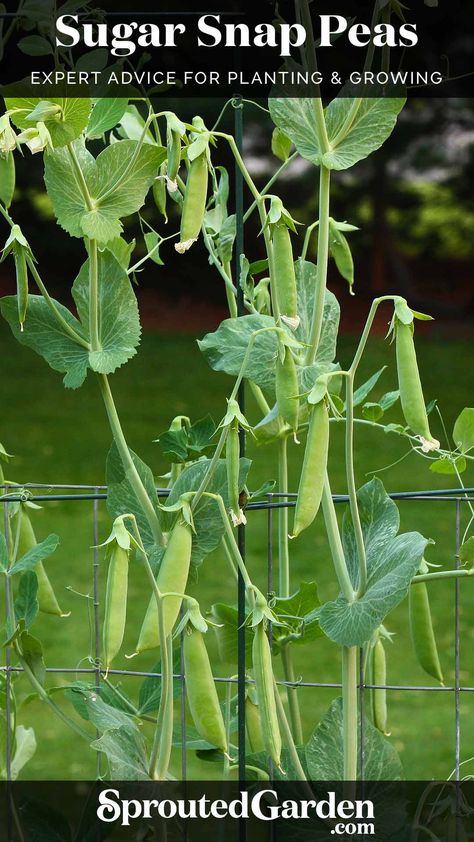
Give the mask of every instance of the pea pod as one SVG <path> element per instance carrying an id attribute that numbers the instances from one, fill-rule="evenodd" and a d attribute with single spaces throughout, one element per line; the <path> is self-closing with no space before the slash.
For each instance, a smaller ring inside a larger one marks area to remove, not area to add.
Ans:
<path id="1" fill-rule="evenodd" d="M 181 159 L 181 139 L 180 134 L 178 131 L 168 128 L 167 133 L 167 174 L 168 178 L 172 184 L 175 184 L 178 175 Z"/>
<path id="2" fill-rule="evenodd" d="M 414 433 L 432 445 L 431 449 L 439 448 L 439 443 L 431 435 L 419 372 L 413 336 L 413 324 L 405 324 L 396 318 L 395 322 L 396 352 L 398 377 L 401 403 L 405 421 Z"/>
<path id="3" fill-rule="evenodd" d="M 442 684 L 444 683 L 433 627 L 427 587 L 423 581 L 410 587 L 409 596 L 409 611 L 411 638 L 416 656 L 419 663 L 426 673 L 437 680 Z"/>
<path id="4" fill-rule="evenodd" d="M 108 671 L 114 658 L 120 650 L 123 640 L 125 629 L 127 602 L 129 556 L 127 551 L 115 543 L 110 555 L 108 571 L 103 632 L 104 663 L 107 671 Z"/>
<path id="5" fill-rule="evenodd" d="M 350 247 L 347 239 L 333 219 L 330 219 L 329 226 L 329 242 L 331 254 L 334 259 L 339 272 L 344 279 L 348 281 L 351 294 L 354 281 L 354 263 Z"/>
<path id="6" fill-rule="evenodd" d="M 321 502 L 328 459 L 329 443 L 329 415 L 325 400 L 321 400 L 312 410 L 310 419 L 303 464 L 298 490 L 292 538 L 296 537 L 313 522 L 318 512 Z"/>
<path id="7" fill-rule="evenodd" d="M 161 563 L 156 582 L 161 593 L 174 592 L 183 593 L 186 587 L 189 571 L 191 555 L 192 539 L 191 527 L 180 518 L 173 529 Z M 152 594 L 142 626 L 136 650 L 137 653 L 161 646 L 158 625 L 158 612 L 155 595 Z M 180 597 L 167 597 L 163 603 L 164 618 L 166 637 L 170 634 L 178 617 L 182 601 Z"/>
<path id="8" fill-rule="evenodd" d="M 279 769 L 281 761 L 281 739 L 276 706 L 274 681 L 270 645 L 262 621 L 256 626 L 252 648 L 252 660 L 262 736 L 265 750 Z"/>
<path id="9" fill-rule="evenodd" d="M 28 271 L 25 251 L 24 247 L 15 242 L 13 249 L 13 254 L 15 263 L 16 275 L 17 296 L 18 308 L 18 315 L 21 331 L 23 331 L 24 324 L 26 317 L 28 306 Z"/>
<path id="10" fill-rule="evenodd" d="M 284 222 L 279 222 L 274 226 L 272 239 L 273 245 L 273 273 L 272 278 L 273 290 L 281 317 L 293 327 L 297 327 L 300 321 L 297 312 L 297 292 L 295 271 L 291 241 L 288 228 Z"/>
<path id="11" fill-rule="evenodd" d="M 206 647 L 202 633 L 188 625 L 183 643 L 187 698 L 194 724 L 201 737 L 227 754 L 228 749 L 225 726 Z"/>
<path id="12" fill-rule="evenodd" d="M 248 691 L 245 701 L 245 722 L 250 748 L 252 753 L 259 753 L 265 751 L 265 748 L 260 721 L 260 714 L 258 705 Z"/>
<path id="13" fill-rule="evenodd" d="M 163 164 L 160 169 L 160 175 L 153 183 L 153 195 L 156 207 L 160 213 L 164 218 L 166 222 L 168 221 L 167 210 L 167 200 L 166 177 L 165 178 L 166 168 Z"/>
<path id="14" fill-rule="evenodd" d="M 379 636 L 372 649 L 373 667 L 372 673 L 374 685 L 386 685 L 386 657 L 384 645 Z M 386 689 L 373 689 L 373 702 L 374 724 L 383 734 L 388 735 L 387 726 L 387 704 Z"/>
<path id="15" fill-rule="evenodd" d="M 231 421 L 226 442 L 226 466 L 229 506 L 233 521 L 238 523 L 242 522 L 240 516 L 241 511 L 239 497 L 240 446 L 239 437 L 239 422 L 236 417 Z"/>
<path id="16" fill-rule="evenodd" d="M 44 567 L 43 562 L 39 561 L 34 568 L 38 582 L 38 589 L 37 596 L 39 608 L 41 612 L 58 616 L 65 616 L 60 607 L 48 576 Z M 21 518 L 19 529 L 19 536 L 17 556 L 18 558 L 24 555 L 30 550 L 36 546 L 37 542 L 33 527 L 25 506 L 21 503 L 21 509 L 15 517 L 12 531 L 14 536 L 17 522 L 16 518 Z"/>
<path id="17" fill-rule="evenodd" d="M 0 154 L 0 200 L 8 210 L 10 206 L 13 198 L 15 187 L 15 163 L 12 151 L 8 151 L 4 155 Z"/>
<path id="18" fill-rule="evenodd" d="M 284 354 L 282 360 L 278 354 L 276 369 L 276 395 L 279 412 L 282 417 L 290 426 L 295 433 L 298 427 L 299 393 L 299 386 L 296 365 L 291 351 L 288 347 L 284 347 Z"/>
<path id="19" fill-rule="evenodd" d="M 175 249 L 181 254 L 187 251 L 198 238 L 203 223 L 206 205 L 208 186 L 208 171 L 207 150 L 199 155 L 191 162 L 185 189 L 183 208 L 181 217 L 180 242 L 175 245 Z"/>

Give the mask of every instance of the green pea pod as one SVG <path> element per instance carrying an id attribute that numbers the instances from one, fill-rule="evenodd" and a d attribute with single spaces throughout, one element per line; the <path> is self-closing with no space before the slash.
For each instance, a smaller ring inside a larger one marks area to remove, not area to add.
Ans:
<path id="1" fill-rule="evenodd" d="M 329 240 L 330 250 L 339 272 L 344 279 L 348 281 L 351 293 L 354 282 L 354 264 L 349 244 L 344 234 L 338 229 L 333 220 L 330 220 L 330 236 Z"/>
<path id="2" fill-rule="evenodd" d="M 321 502 L 328 459 L 329 443 L 329 416 L 326 401 L 322 400 L 314 406 L 310 419 L 303 464 L 299 485 L 298 492 L 292 538 L 296 537 L 313 522 L 318 512 Z"/>
<path id="3" fill-rule="evenodd" d="M 173 592 L 184 593 L 189 573 L 192 543 L 192 534 L 191 527 L 180 518 L 173 529 L 161 563 L 156 582 L 161 593 Z M 158 612 L 155 595 L 152 594 L 142 626 L 136 650 L 137 654 L 160 646 L 160 638 L 158 624 Z M 171 633 L 179 614 L 182 599 L 178 597 L 166 597 L 163 603 L 163 607 L 166 637 Z"/>
<path id="4" fill-rule="evenodd" d="M 277 768 L 281 769 L 281 738 L 276 705 L 274 681 L 270 646 L 262 621 L 256 626 L 252 648 L 252 660 L 262 735 L 265 749 Z"/>
<path id="5" fill-rule="evenodd" d="M 15 242 L 13 250 L 16 272 L 17 297 L 18 307 L 18 314 L 21 331 L 23 331 L 24 324 L 26 317 L 28 306 L 28 271 L 26 259 L 25 248 Z"/>
<path id="6" fill-rule="evenodd" d="M 409 612 L 411 636 L 414 649 L 418 662 L 426 673 L 437 680 L 442 684 L 444 683 L 433 627 L 427 587 L 423 581 L 410 587 L 409 596 Z"/>
<path id="7" fill-rule="evenodd" d="M 208 187 L 208 172 L 207 150 L 194 159 L 191 163 L 186 184 L 181 220 L 180 237 L 180 242 L 175 245 L 175 249 L 181 254 L 187 251 L 198 239 L 204 219 Z"/>
<path id="8" fill-rule="evenodd" d="M 126 620 L 128 581 L 129 557 L 128 552 L 116 543 L 110 554 L 108 571 L 103 632 L 104 663 L 107 671 L 108 671 L 114 658 L 119 652 L 123 642 Z"/>
<path id="9" fill-rule="evenodd" d="M 10 206 L 13 198 L 15 187 L 16 178 L 15 173 L 15 164 L 13 152 L 9 151 L 3 155 L 0 154 L 0 200 L 8 210 Z"/>
<path id="10" fill-rule="evenodd" d="M 406 325 L 396 318 L 395 322 L 396 354 L 400 397 L 403 413 L 407 424 L 416 435 L 420 436 L 427 442 L 432 444 L 434 450 L 440 443 L 433 439 L 429 428 L 429 424 L 419 372 L 413 336 L 413 324 Z"/>
<path id="11" fill-rule="evenodd" d="M 245 721 L 248 739 L 250 746 L 251 753 L 259 753 L 265 751 L 265 746 L 263 738 L 260 720 L 259 706 L 247 695 L 245 702 Z"/>
<path id="12" fill-rule="evenodd" d="M 187 698 L 194 724 L 201 737 L 227 754 L 228 750 L 225 726 L 216 689 L 208 654 L 202 633 L 196 629 L 188 627 L 185 634 L 183 643 Z"/>
<path id="13" fill-rule="evenodd" d="M 39 610 L 44 613 L 62 617 L 67 616 L 62 612 L 50 581 L 42 562 L 40 561 L 34 567 L 38 582 L 38 590 L 37 595 Z M 17 557 L 20 558 L 37 545 L 37 542 L 33 527 L 25 506 L 22 503 L 20 511 L 13 522 L 13 534 L 15 534 L 15 528 L 16 518 L 21 517 Z"/>
<path id="14" fill-rule="evenodd" d="M 181 138 L 179 132 L 168 128 L 167 133 L 167 175 L 170 181 L 174 184 L 177 178 L 181 161 Z"/>
<path id="15" fill-rule="evenodd" d="M 388 735 L 387 726 L 387 698 L 386 689 L 373 689 L 373 698 L 374 724 L 384 735 Z M 385 649 L 382 641 L 379 636 L 372 649 L 373 667 L 372 672 L 374 685 L 386 685 L 386 658 Z"/>
<path id="16" fill-rule="evenodd" d="M 285 346 L 283 361 L 278 355 L 276 369 L 276 395 L 279 412 L 283 419 L 289 424 L 293 431 L 296 431 L 298 427 L 299 393 L 299 386 L 296 365 L 290 349 Z"/>
<path id="17" fill-rule="evenodd" d="M 167 193 L 165 173 L 166 169 L 164 165 L 160 169 L 160 175 L 153 183 L 153 195 L 156 207 L 160 213 L 164 218 L 166 222 L 168 221 L 167 210 Z"/>
<path id="18" fill-rule="evenodd" d="M 281 317 L 292 327 L 296 328 L 300 321 L 297 312 L 297 294 L 295 270 L 290 236 L 288 228 L 285 223 L 281 222 L 276 224 L 273 230 L 273 264 L 274 268 L 272 280 L 273 284 L 273 290 Z"/>
<path id="19" fill-rule="evenodd" d="M 226 442 L 226 468 L 229 506 L 234 523 L 241 523 L 241 511 L 239 497 L 240 445 L 239 438 L 239 423 L 237 418 L 234 418 L 230 424 Z"/>

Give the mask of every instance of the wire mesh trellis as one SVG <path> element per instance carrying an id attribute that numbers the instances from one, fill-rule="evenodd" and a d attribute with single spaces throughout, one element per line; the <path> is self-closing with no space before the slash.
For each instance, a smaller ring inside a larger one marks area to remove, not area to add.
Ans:
<path id="1" fill-rule="evenodd" d="M 107 499 L 106 486 L 28 484 L 16 493 L 9 487 L 4 487 L 0 502 L 3 506 L 3 520 L 5 532 L 9 529 L 8 506 L 31 498 L 38 502 L 61 502 L 71 504 L 92 503 L 92 572 L 93 638 L 94 662 L 90 667 L 72 667 L 54 666 L 46 667 L 46 673 L 60 675 L 89 675 L 99 689 L 101 681 L 100 657 L 101 645 L 99 582 L 100 554 L 98 550 L 99 536 L 99 504 Z M 361 774 L 363 778 L 365 752 L 364 711 L 366 690 L 383 689 L 390 693 L 398 691 L 452 694 L 454 717 L 453 739 L 455 764 L 453 779 L 460 780 L 461 756 L 461 735 L 460 706 L 461 694 L 474 692 L 474 686 L 461 684 L 460 658 L 460 578 L 455 578 L 454 586 L 454 683 L 446 685 L 404 684 L 371 684 L 364 680 L 362 649 L 360 663 L 359 690 L 361 717 L 359 744 Z M 449 503 L 453 504 L 453 553 L 456 569 L 460 567 L 459 552 L 461 536 L 461 510 L 463 504 L 474 503 L 474 487 L 463 490 L 451 489 L 393 493 L 389 496 L 394 500 L 410 502 Z M 246 509 L 247 513 L 266 511 L 267 545 L 267 579 L 269 596 L 273 593 L 275 563 L 273 541 L 273 529 L 274 513 L 284 506 L 290 508 L 295 506 L 296 494 L 272 492 L 266 495 L 266 499 L 249 503 Z M 245 639 L 239 639 L 239 669 L 237 677 L 215 676 L 217 684 L 237 684 L 238 710 L 238 745 L 243 757 L 239 756 L 240 780 L 245 781 L 245 707 L 241 700 L 248 682 L 245 660 Z M 5 663 L 0 668 L 5 677 L 6 691 L 5 715 L 7 728 L 5 767 L 8 780 L 11 780 L 11 681 L 13 673 L 23 673 L 22 667 L 12 665 L 10 646 L 5 648 Z M 180 668 L 173 678 L 181 683 L 180 718 L 181 740 L 181 773 L 183 782 L 187 779 L 187 752 L 185 686 L 186 679 L 183 661 L 181 656 Z M 143 670 L 109 668 L 109 675 L 140 679 L 161 677 L 161 673 Z M 297 680 L 296 687 L 316 690 L 341 689 L 341 683 L 333 682 Z M 337 505 L 347 502 L 347 495 L 334 495 L 333 499 Z M 283 688 L 296 686 L 291 682 L 278 679 L 278 685 Z M 169 493 L 167 489 L 157 489 L 158 496 L 164 498 Z M 8 593 L 5 589 L 5 608 L 8 615 Z M 97 759 L 97 772 L 100 772 L 100 755 Z"/>

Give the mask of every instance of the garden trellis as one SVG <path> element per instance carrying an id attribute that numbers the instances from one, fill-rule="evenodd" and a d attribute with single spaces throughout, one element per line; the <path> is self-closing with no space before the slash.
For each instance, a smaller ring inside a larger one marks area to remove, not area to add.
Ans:
<path id="1" fill-rule="evenodd" d="M 3 508 L 6 528 L 8 528 L 7 507 L 13 503 L 31 499 L 43 504 L 54 503 L 82 506 L 92 502 L 92 510 L 89 515 L 91 541 L 94 545 L 91 551 L 91 593 L 93 604 L 93 647 L 96 666 L 72 668 L 59 665 L 45 667 L 48 674 L 61 676 L 93 676 L 99 689 L 103 671 L 100 665 L 101 642 L 100 603 L 98 572 L 100 563 L 98 514 L 100 504 L 107 500 L 106 486 L 30 484 L 22 489 L 21 495 L 12 494 L 10 487 L 4 487 L 0 498 Z M 368 683 L 364 678 L 362 655 L 358 688 L 362 714 L 365 704 L 366 690 L 383 689 L 393 692 L 449 693 L 453 700 L 453 720 L 452 737 L 454 764 L 454 780 L 461 780 L 461 740 L 460 695 L 474 693 L 474 686 L 463 685 L 460 676 L 460 654 L 461 650 L 459 600 L 462 579 L 456 578 L 452 583 L 454 607 L 454 683 L 446 686 L 419 684 L 393 684 L 377 685 Z M 454 489 L 391 493 L 391 499 L 404 501 L 405 505 L 448 503 L 452 504 L 452 542 L 455 567 L 459 568 L 459 550 L 461 538 L 461 512 L 463 505 L 474 502 L 474 488 Z M 248 504 L 249 517 L 266 516 L 267 543 L 267 579 L 269 597 L 274 591 L 275 565 L 273 547 L 273 514 L 283 507 L 294 508 L 296 494 L 283 495 L 272 491 L 265 500 Z M 187 778 L 185 670 L 181 661 L 181 670 L 173 676 L 181 685 L 180 717 L 181 739 L 181 774 L 184 782 Z M 239 677 L 214 676 L 217 683 L 237 685 L 238 696 L 244 695 L 248 684 L 245 660 L 245 640 L 240 640 Z M 239 779 L 245 782 L 247 775 L 245 761 L 245 704 L 240 704 L 238 710 L 238 730 L 240 747 L 239 762 Z M 109 671 L 110 675 L 140 679 L 161 677 L 160 673 L 131 669 L 116 669 L 112 667 Z M 319 689 L 341 689 L 341 683 L 298 680 L 296 687 L 315 692 Z M 21 667 L 11 667 L 8 646 L 4 664 L 0 669 L 5 674 L 7 689 L 7 721 L 10 717 L 9 686 L 12 673 L 21 672 Z M 359 748 L 360 768 L 364 768 L 364 719 L 361 715 Z M 9 781 L 11 762 L 11 748 L 7 740 L 5 762 Z M 347 502 L 347 495 L 334 495 L 336 506 Z M 162 500 L 170 493 L 167 489 L 156 489 Z M 280 687 L 294 686 L 280 679 L 278 683 Z M 96 760 L 100 772 L 100 754 Z"/>

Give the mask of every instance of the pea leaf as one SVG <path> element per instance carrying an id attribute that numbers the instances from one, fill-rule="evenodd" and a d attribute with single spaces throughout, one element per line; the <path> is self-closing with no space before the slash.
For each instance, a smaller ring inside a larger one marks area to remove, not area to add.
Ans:
<path id="1" fill-rule="evenodd" d="M 157 712 L 159 707 L 161 696 L 161 675 L 153 675 L 147 677 L 140 687 L 138 705 L 139 715 L 143 715 Z M 175 675 L 181 674 L 181 651 L 179 648 L 175 650 L 173 658 L 173 671 Z M 181 681 L 175 679 L 173 686 L 173 697 L 178 698 L 182 691 L 182 685 Z M 151 671 L 153 673 L 161 673 L 161 659 L 155 665 Z"/>
<path id="2" fill-rule="evenodd" d="M 316 281 L 317 269 L 316 265 L 309 261 L 297 260 L 295 265 L 297 288 L 297 311 L 300 318 L 300 324 L 295 334 L 299 341 L 306 343 L 310 342 L 311 327 L 313 315 L 315 294 L 317 286 Z M 325 296 L 324 314 L 322 332 L 316 360 L 320 363 L 331 363 L 335 360 L 340 317 L 340 306 L 334 294 L 327 289 Z"/>
<path id="3" fill-rule="evenodd" d="M 122 229 L 120 219 L 136 212 L 143 205 L 147 193 L 153 182 L 160 165 L 166 157 L 166 150 L 144 143 L 137 156 L 137 141 L 128 140 L 117 142 L 103 150 L 96 159 L 86 150 L 82 141 L 78 141 L 74 147 L 94 208 L 89 210 L 82 194 L 68 150 L 59 149 L 45 157 L 45 181 L 59 224 L 72 236 L 81 238 L 85 235 L 103 245 L 121 235 Z"/>
<path id="4" fill-rule="evenodd" d="M 238 319 L 228 319 L 223 321 L 215 332 L 208 334 L 197 343 L 212 369 L 219 371 L 223 371 L 232 376 L 238 376 L 246 352 L 253 333 L 257 330 L 275 326 L 275 321 L 271 316 L 255 315 L 246 315 Z M 264 389 L 273 389 L 277 347 L 276 333 L 270 331 L 256 337 L 245 374 L 246 377 Z"/>
<path id="5" fill-rule="evenodd" d="M 72 837 L 68 819 L 48 803 L 42 801 L 26 798 L 21 805 L 21 822 L 22 830 L 26 838 L 40 842 L 71 842 Z"/>
<path id="6" fill-rule="evenodd" d="M 108 730 L 98 739 L 91 742 L 91 747 L 106 755 L 109 767 L 110 776 L 112 780 L 149 780 L 144 740 L 138 729 L 133 730 L 129 727 L 122 727 Z"/>
<path id="7" fill-rule="evenodd" d="M 464 454 L 474 447 L 474 408 L 464 408 L 458 417 L 455 423 L 453 433 L 453 438 L 456 445 Z"/>
<path id="8" fill-rule="evenodd" d="M 387 366 L 384 366 L 367 380 L 367 381 L 354 392 L 353 401 L 354 406 L 358 406 L 363 403 L 377 383 L 379 379 L 385 370 Z"/>
<path id="9" fill-rule="evenodd" d="M 9 562 L 8 550 L 5 538 L 2 532 L 0 532 L 0 570 L 3 572 L 7 570 Z"/>
<path id="10" fill-rule="evenodd" d="M 24 630 L 19 637 L 19 641 L 23 657 L 31 670 L 41 685 L 44 685 L 45 673 L 45 665 L 43 659 L 43 650 L 40 641 Z"/>
<path id="11" fill-rule="evenodd" d="M 24 555 L 16 561 L 14 565 L 10 569 L 9 574 L 12 575 L 22 572 L 32 570 L 36 564 L 51 555 L 57 549 L 60 539 L 56 534 L 50 534 L 42 543 L 37 544 Z"/>
<path id="12" fill-rule="evenodd" d="M 193 514 L 195 532 L 193 539 L 191 562 L 195 565 L 199 565 L 208 554 L 218 547 L 224 532 L 224 527 L 217 502 L 203 495 Z M 167 501 L 167 505 L 171 506 L 178 501 L 180 496 L 185 493 L 197 490 L 209 467 L 210 459 L 202 459 L 188 467 L 182 472 L 173 486 Z M 222 496 L 225 506 L 229 505 L 227 490 L 227 472 L 225 460 L 220 460 L 214 475 L 206 491 Z M 251 464 L 250 460 L 245 457 L 240 460 L 239 483 L 240 490 L 244 487 Z"/>
<path id="13" fill-rule="evenodd" d="M 216 636 L 219 656 L 223 662 L 233 663 L 237 663 L 238 653 L 238 611 L 236 607 L 221 603 L 217 603 L 212 606 L 211 613 L 212 619 L 217 625 L 213 630 Z M 252 635 L 246 631 L 245 638 L 245 642 L 246 658 L 250 659 L 252 650 Z"/>
<path id="14" fill-rule="evenodd" d="M 140 503 L 129 481 L 120 456 L 115 444 L 113 444 L 107 457 L 106 474 L 108 488 L 107 507 L 112 519 L 124 514 L 130 513 L 135 515 L 142 539 L 147 549 L 155 547 L 153 535 Z M 130 454 L 136 469 L 144 485 L 158 515 L 159 513 L 155 482 L 152 471 L 131 449 Z"/>
<path id="15" fill-rule="evenodd" d="M 53 117 L 44 122 L 50 134 L 55 149 L 59 149 L 76 140 L 87 126 L 91 109 L 91 100 L 87 98 L 68 98 L 52 98 L 48 101 L 61 107 L 62 111 L 61 120 L 57 120 Z M 12 114 L 11 121 L 20 129 L 31 128 L 35 124 L 27 118 L 42 100 L 42 98 L 5 98 L 6 109 L 21 109 Z M 70 184 L 65 186 L 70 187 Z"/>
<path id="16" fill-rule="evenodd" d="M 384 411 L 382 407 L 379 403 L 372 402 L 368 402 L 363 405 L 362 410 L 362 416 L 366 419 L 370 421 L 375 422 L 379 421 L 384 415 Z"/>
<path id="17" fill-rule="evenodd" d="M 15 164 L 14 157 L 12 152 L 8 152 L 4 155 L 0 155 L 0 200 L 6 208 L 10 207 L 13 198 L 15 187 Z"/>
<path id="18" fill-rule="evenodd" d="M 126 110 L 128 103 L 127 98 L 108 98 L 104 97 L 97 100 L 93 107 L 87 128 L 87 138 L 99 138 L 106 132 L 114 128 L 121 120 Z"/>
<path id="19" fill-rule="evenodd" d="M 23 54 L 31 56 L 44 56 L 53 54 L 53 49 L 51 43 L 44 37 L 37 35 L 31 35 L 23 38 L 18 42 L 18 47 Z"/>
<path id="20" fill-rule="evenodd" d="M 319 615 L 320 625 L 329 638 L 344 646 L 362 646 L 368 641 L 389 612 L 406 597 L 411 580 L 418 570 L 428 541 L 421 534 L 414 532 L 397 535 L 399 527 L 399 514 L 396 506 L 386 493 L 380 480 L 373 479 L 358 491 L 358 501 L 367 559 L 367 589 L 362 597 L 350 604 L 342 594 L 336 600 L 328 602 L 322 607 Z M 345 556 L 354 590 L 358 587 L 359 576 L 357 547 L 350 511 L 346 511 L 343 523 L 343 542 Z"/>
<path id="21" fill-rule="evenodd" d="M 32 571 L 26 571 L 20 579 L 17 596 L 14 605 L 16 622 L 18 623 L 23 618 L 26 630 L 30 627 L 34 621 L 38 613 L 39 609 L 37 597 L 38 587 L 38 582 L 36 574 Z"/>
<path id="22" fill-rule="evenodd" d="M 15 732 L 15 742 L 16 746 L 11 765 L 11 774 L 12 780 L 16 780 L 24 767 L 35 754 L 37 746 L 35 735 L 33 728 L 26 728 L 22 725 L 17 725 Z M 23 819 L 23 810 L 22 817 Z"/>
<path id="23" fill-rule="evenodd" d="M 325 112 L 330 150 L 324 155 L 320 148 L 312 98 L 269 98 L 270 112 L 274 123 L 291 139 L 299 153 L 305 158 L 318 166 L 322 164 L 330 169 L 343 170 L 351 167 L 359 161 L 367 157 L 381 146 L 393 131 L 397 117 L 405 102 L 404 98 L 384 97 L 362 98 L 356 99 L 347 95 L 338 97 L 331 101 Z M 344 124 L 350 120 L 349 129 L 342 131 Z"/>
<path id="24" fill-rule="evenodd" d="M 58 324 L 48 305 L 42 296 L 30 295 L 28 301 L 28 318 L 26 328 L 21 331 L 18 321 L 17 296 L 6 296 L 0 300 L 0 311 L 8 323 L 17 341 L 33 350 L 45 359 L 53 370 L 65 373 L 64 384 L 67 388 L 77 389 L 82 385 L 86 377 L 88 364 L 88 355 L 87 351 L 71 339 Z M 58 302 L 54 302 L 57 309 L 68 325 L 81 335 L 83 334 L 81 325 L 68 309 Z"/>
<path id="25" fill-rule="evenodd" d="M 399 400 L 400 394 L 399 390 L 395 390 L 387 393 L 380 398 L 379 403 L 385 413 L 387 411 Z"/>
<path id="26" fill-rule="evenodd" d="M 274 642 L 278 644 L 281 640 L 291 634 L 293 643 L 308 643 L 322 636 L 318 619 L 318 610 L 321 604 L 319 598 L 316 582 L 302 582 L 298 591 L 288 598 L 276 598 L 272 603 L 272 610 L 276 616 L 285 626 L 274 626 L 272 633 Z"/>
<path id="27" fill-rule="evenodd" d="M 468 540 L 461 545 L 459 553 L 459 557 L 462 565 L 467 566 L 474 566 L 474 536 L 471 536 Z"/>
<path id="28" fill-rule="evenodd" d="M 463 456 L 459 456 L 455 459 L 441 458 L 432 462 L 429 467 L 430 471 L 437 474 L 446 475 L 456 475 L 459 473 L 463 473 L 467 468 L 467 464 L 466 460 Z"/>
<path id="29" fill-rule="evenodd" d="M 310 780 L 322 780 L 339 781 L 344 780 L 343 735 L 343 722 L 342 699 L 338 698 L 332 702 L 330 707 L 315 730 L 306 746 L 305 753 Z M 364 720 L 364 781 L 383 781 L 402 780 L 403 772 L 397 752 L 390 742 L 377 730 L 369 719 Z"/>
<path id="30" fill-rule="evenodd" d="M 282 161 L 286 162 L 290 156 L 292 145 L 292 141 L 286 136 L 282 130 L 277 127 L 273 130 L 271 146 L 273 154 Z"/>
<path id="31" fill-rule="evenodd" d="M 126 272 L 108 250 L 98 254 L 98 281 L 99 339 L 102 350 L 89 353 L 89 364 L 92 370 L 109 375 L 135 355 L 141 333 L 137 301 Z M 81 321 L 88 334 L 89 314 L 89 280 L 90 262 L 88 259 L 83 265 L 73 285 L 72 292 Z"/>

